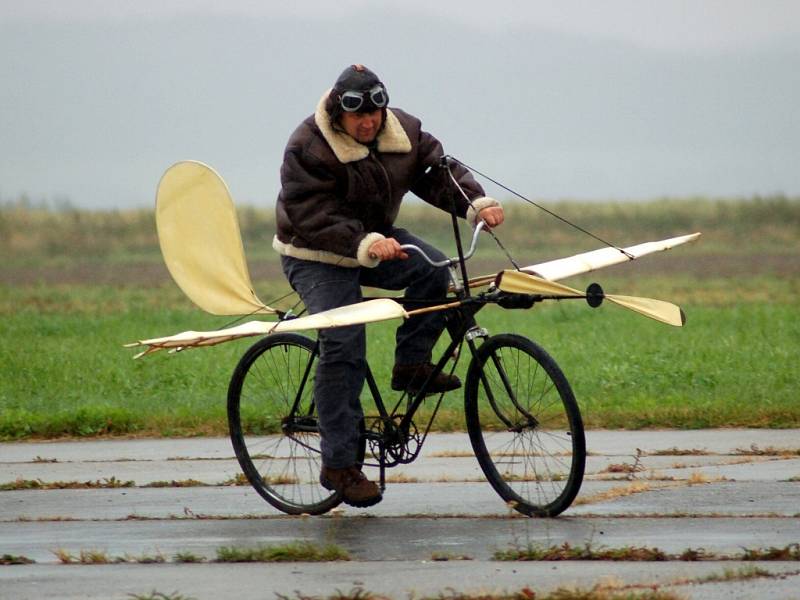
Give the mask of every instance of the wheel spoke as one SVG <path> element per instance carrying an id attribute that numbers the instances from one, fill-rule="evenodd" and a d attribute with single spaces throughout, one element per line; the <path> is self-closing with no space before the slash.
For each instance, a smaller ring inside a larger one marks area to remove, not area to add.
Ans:
<path id="1" fill-rule="evenodd" d="M 479 350 L 468 377 L 467 388 L 467 420 L 473 447 L 487 478 L 504 499 L 513 503 L 523 513 L 549 516 L 557 514 L 569 506 L 580 486 L 584 469 L 585 453 L 582 425 L 577 407 L 568 384 L 552 358 L 530 340 L 509 334 L 492 337 Z"/>
<path id="2" fill-rule="evenodd" d="M 318 479 L 321 466 L 320 439 L 317 431 L 313 397 L 315 342 L 296 334 L 279 334 L 259 340 L 243 357 L 234 373 L 229 390 L 228 409 L 232 440 L 241 466 L 249 481 L 262 497 L 282 511 L 292 514 L 310 513 L 317 514 L 326 512 L 338 504 L 338 497 L 321 486 Z"/>

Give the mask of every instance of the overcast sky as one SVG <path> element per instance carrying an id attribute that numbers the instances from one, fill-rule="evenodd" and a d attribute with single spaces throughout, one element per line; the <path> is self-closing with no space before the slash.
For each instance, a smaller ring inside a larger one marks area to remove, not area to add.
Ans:
<path id="1" fill-rule="evenodd" d="M 162 170 L 177 160 L 191 158 L 210 163 L 226 178 L 238 202 L 271 205 L 279 188 L 277 173 L 285 140 L 347 63 L 363 62 L 378 72 L 389 88 L 392 103 L 418 115 L 449 152 L 536 198 L 643 198 L 694 195 L 800 194 L 800 115 L 800 2 L 779 1 L 624 0 L 599 2 L 351 0 L 300 2 L 229 1 L 0 0 L 0 198 L 67 199 L 76 206 L 112 208 L 149 205 Z"/>

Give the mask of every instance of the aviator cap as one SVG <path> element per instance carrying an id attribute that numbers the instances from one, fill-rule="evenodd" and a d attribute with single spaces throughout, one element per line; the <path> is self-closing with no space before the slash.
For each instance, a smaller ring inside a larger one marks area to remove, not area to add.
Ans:
<path id="1" fill-rule="evenodd" d="M 338 77 L 329 95 L 328 107 L 332 116 L 338 116 L 342 111 L 353 112 L 370 112 L 385 108 L 388 103 L 388 94 L 384 85 L 375 73 L 363 65 L 355 64 L 347 67 Z"/>

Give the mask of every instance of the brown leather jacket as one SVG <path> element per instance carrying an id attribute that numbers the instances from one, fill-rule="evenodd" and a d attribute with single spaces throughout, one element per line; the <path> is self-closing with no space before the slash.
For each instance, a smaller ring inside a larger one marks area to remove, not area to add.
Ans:
<path id="1" fill-rule="evenodd" d="M 437 168 L 443 149 L 438 140 L 423 130 L 418 119 L 399 109 L 387 109 L 384 125 L 372 147 L 360 143 L 332 124 L 325 107 L 326 92 L 314 113 L 300 124 L 288 141 L 281 170 L 281 188 L 276 207 L 277 234 L 273 241 L 273 248 L 283 255 L 351 267 L 375 267 L 379 262 L 369 257 L 368 249 L 371 244 L 387 235 L 397 216 L 403 196 L 409 191 L 435 206 L 449 211 L 450 195 Z M 474 224 L 480 209 L 499 204 L 494 199 L 484 197 L 483 190 L 467 170 L 457 165 L 453 167 L 454 175 L 472 201 L 472 207 L 460 194 L 456 195 L 458 214 Z"/>

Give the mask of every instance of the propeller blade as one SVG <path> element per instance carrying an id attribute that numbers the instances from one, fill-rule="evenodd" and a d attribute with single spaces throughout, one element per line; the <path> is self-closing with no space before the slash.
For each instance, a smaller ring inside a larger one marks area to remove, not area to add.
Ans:
<path id="1" fill-rule="evenodd" d="M 643 315 L 656 320 L 673 326 L 680 327 L 684 325 L 686 321 L 686 315 L 679 306 L 668 302 L 649 298 L 625 296 L 621 295 L 605 295 L 605 299 Z"/>
<path id="2" fill-rule="evenodd" d="M 559 298 L 582 298 L 587 297 L 587 293 L 579 291 L 568 286 L 518 271 L 507 270 L 500 273 L 498 277 L 497 287 L 502 291 L 510 293 L 535 294 Z M 686 322 L 685 314 L 677 305 L 656 299 L 618 295 L 603 294 L 602 297 L 618 305 L 648 317 L 667 324 L 680 327 Z M 601 293 L 598 285 L 597 292 Z"/>
<path id="3" fill-rule="evenodd" d="M 580 298 L 585 296 L 585 293 L 565 285 L 544 279 L 540 277 L 519 271 L 508 270 L 504 270 L 497 277 L 497 287 L 502 291 L 510 293 L 531 294 L 537 294 L 550 296 L 567 297 L 575 297 Z"/>

